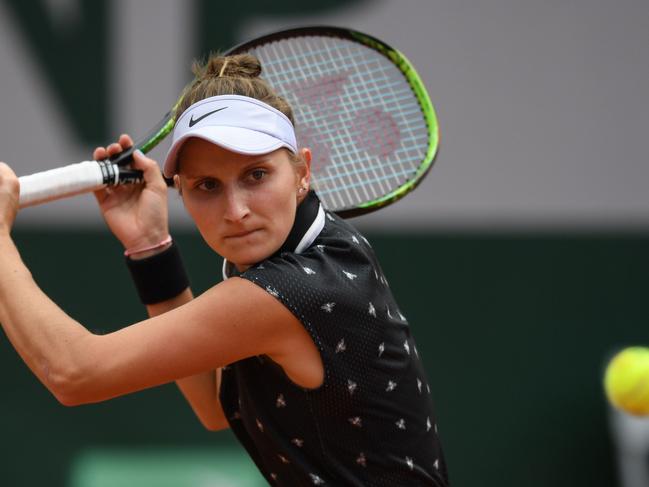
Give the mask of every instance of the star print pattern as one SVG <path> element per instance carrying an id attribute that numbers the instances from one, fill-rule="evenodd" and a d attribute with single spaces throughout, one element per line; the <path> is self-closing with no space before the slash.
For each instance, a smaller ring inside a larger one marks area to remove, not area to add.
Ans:
<path id="1" fill-rule="evenodd" d="M 367 463 L 365 455 L 362 451 L 356 459 L 356 463 L 364 467 L 368 466 L 367 465 Z"/>
<path id="2" fill-rule="evenodd" d="M 286 402 L 283 394 L 280 393 L 277 398 L 276 401 L 276 407 L 279 408 L 286 407 Z"/>
<path id="3" fill-rule="evenodd" d="M 335 303 L 331 302 L 330 303 L 326 303 L 321 306 L 321 309 L 325 311 L 326 312 L 330 313 L 332 312 L 335 305 Z"/>
<path id="4" fill-rule="evenodd" d="M 270 286 L 266 286 L 266 290 L 270 295 L 274 297 L 278 297 L 279 295 L 278 291 Z"/>
<path id="5" fill-rule="evenodd" d="M 223 372 L 220 399 L 232 430 L 248 449 L 270 483 L 283 487 L 297 485 L 346 485 L 345 475 L 352 475 L 354 484 L 381 487 L 397 485 L 419 485 L 424 476 L 430 485 L 446 486 L 446 472 L 433 412 L 429 386 L 407 321 L 391 294 L 388 283 L 365 238 L 342 221 L 326 212 L 325 226 L 322 232 L 302 254 L 283 253 L 245 271 L 241 277 L 255 283 L 286 306 L 300 320 L 318 348 L 325 367 L 325 383 L 315 391 L 303 389 L 290 382 L 272 359 L 261 362 L 253 357 L 230 365 L 230 369 Z M 391 414 L 372 407 L 387 401 Z M 338 249 L 347 249 L 350 255 L 341 254 Z M 390 440 L 376 442 L 376 437 Z"/>
<path id="6" fill-rule="evenodd" d="M 362 427 L 362 420 L 360 417 L 356 416 L 356 417 L 349 418 L 349 422 L 354 426 L 360 428 Z"/>
<path id="7" fill-rule="evenodd" d="M 415 469 L 414 468 L 414 463 L 412 459 L 413 458 L 407 457 L 405 459 L 406 463 L 410 469 L 411 470 Z"/>
<path id="8" fill-rule="evenodd" d="M 314 474 L 310 474 L 311 479 L 313 484 L 316 485 L 325 485 L 325 482 L 319 476 Z"/>
<path id="9" fill-rule="evenodd" d="M 357 278 L 357 275 L 352 273 L 345 270 L 342 270 L 343 273 L 348 279 L 353 280 Z"/>

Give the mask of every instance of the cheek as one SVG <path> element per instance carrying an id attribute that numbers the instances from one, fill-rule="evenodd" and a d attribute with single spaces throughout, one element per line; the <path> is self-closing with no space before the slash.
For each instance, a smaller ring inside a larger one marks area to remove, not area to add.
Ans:
<path id="1" fill-rule="evenodd" d="M 279 229 L 284 229 L 288 232 L 292 226 L 294 220 L 296 208 L 296 198 L 293 186 L 284 183 L 276 185 L 272 188 L 268 188 L 268 191 L 262 191 L 255 200 L 256 202 L 256 210 L 264 215 L 273 222 L 274 226 Z"/>
<path id="2" fill-rule="evenodd" d="M 203 236 L 206 237 L 210 232 L 214 230 L 217 219 L 217 212 L 214 203 L 211 204 L 206 200 L 198 198 L 192 198 L 185 195 L 183 198 L 183 202 L 185 209 L 194 222 L 196 226 Z"/>

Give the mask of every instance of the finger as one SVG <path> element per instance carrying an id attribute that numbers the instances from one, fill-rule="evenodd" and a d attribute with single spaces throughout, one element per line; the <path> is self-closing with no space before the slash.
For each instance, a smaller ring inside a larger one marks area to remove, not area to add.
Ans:
<path id="1" fill-rule="evenodd" d="M 15 195 L 17 195 L 19 191 L 19 181 L 15 173 L 6 163 L 0 161 L 0 185 L 6 187 Z"/>
<path id="2" fill-rule="evenodd" d="M 12 170 L 10 166 L 5 163 L 0 161 L 0 176 L 4 178 L 16 178 L 15 172 Z"/>
<path id="3" fill-rule="evenodd" d="M 133 154 L 133 158 L 134 162 L 132 166 L 133 168 L 142 170 L 144 179 L 147 184 L 155 183 L 164 185 L 166 188 L 162 174 L 156 161 L 144 155 L 140 150 L 136 150 Z"/>
<path id="4" fill-rule="evenodd" d="M 107 158 L 107 153 L 105 148 L 103 147 L 97 147 L 93 152 L 93 156 L 92 156 L 94 160 L 99 161 Z"/>
<path id="5" fill-rule="evenodd" d="M 128 149 L 134 145 L 134 143 L 131 137 L 127 134 L 123 134 L 119 136 L 118 142 L 124 149 Z"/>
<path id="6" fill-rule="evenodd" d="M 93 192 L 95 197 L 100 204 L 102 204 L 112 196 L 118 196 L 116 202 L 121 201 L 119 198 L 122 198 L 126 195 L 128 196 L 131 192 L 132 193 L 142 190 L 140 185 L 132 185 L 128 185 L 110 186 L 97 190 Z"/>
<path id="7" fill-rule="evenodd" d="M 109 157 L 119 153 L 123 151 L 124 150 L 122 146 L 118 143 L 111 143 L 107 148 L 107 153 Z"/>
<path id="8" fill-rule="evenodd" d="M 102 204 L 106 199 L 109 195 L 109 194 L 106 190 L 106 188 L 102 188 L 93 192 L 96 199 L 99 204 Z"/>

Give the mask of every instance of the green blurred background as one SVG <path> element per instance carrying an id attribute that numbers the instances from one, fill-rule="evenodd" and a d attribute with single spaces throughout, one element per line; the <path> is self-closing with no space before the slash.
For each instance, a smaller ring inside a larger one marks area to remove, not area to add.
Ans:
<path id="1" fill-rule="evenodd" d="M 641 343 L 646 335 L 646 293 L 649 283 L 648 235 L 632 235 L 401 235 L 369 234 L 369 238 L 383 264 L 385 273 L 412 327 L 432 385 L 440 429 L 454 485 L 545 486 L 614 486 L 613 448 L 609 437 L 601 381 L 604 359 L 612 350 L 612 343 Z M 215 447 L 242 452 L 228 432 L 211 433 L 203 430 L 173 384 L 95 405 L 63 408 L 30 373 L 4 339 L 0 343 L 0 364 L 5 380 L 0 412 L 2 439 L 2 484 L 14 486 L 71 486 L 71 467 L 87 469 L 94 465 L 100 475 L 102 451 L 105 462 L 120 465 L 111 455 L 142 452 L 144 465 L 153 451 L 197 451 L 197 459 L 213 458 L 213 469 L 223 461 Z M 120 245 L 104 231 L 71 231 L 64 234 L 32 230 L 15 232 L 18 245 L 37 282 L 63 309 L 97 333 L 105 333 L 144 317 L 122 261 Z M 176 233 L 196 292 L 201 292 L 219 280 L 220 262 L 195 233 Z"/>

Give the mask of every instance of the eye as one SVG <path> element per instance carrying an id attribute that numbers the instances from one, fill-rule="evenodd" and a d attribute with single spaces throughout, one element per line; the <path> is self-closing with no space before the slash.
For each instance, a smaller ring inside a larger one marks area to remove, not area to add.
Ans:
<path id="1" fill-rule="evenodd" d="M 217 187 L 217 183 L 215 180 L 211 179 L 206 179 L 201 181 L 195 186 L 199 189 L 203 191 L 213 191 L 218 188 Z"/>
<path id="2" fill-rule="evenodd" d="M 249 176 L 252 180 L 256 181 L 260 181 L 267 175 L 267 171 L 263 169 L 256 169 L 252 171 L 251 171 Z"/>

